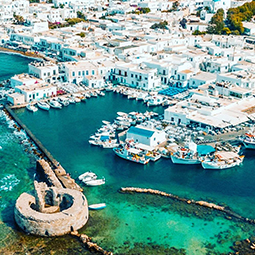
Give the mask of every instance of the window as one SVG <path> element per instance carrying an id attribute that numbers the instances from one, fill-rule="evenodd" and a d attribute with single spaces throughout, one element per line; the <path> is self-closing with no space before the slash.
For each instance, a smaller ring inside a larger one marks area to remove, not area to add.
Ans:
<path id="1" fill-rule="evenodd" d="M 135 75 L 131 74 L 131 78 L 133 78 L 133 76 Z"/>
<path id="2" fill-rule="evenodd" d="M 82 75 L 84 76 L 85 75 L 85 71 L 82 71 Z"/>
<path id="3" fill-rule="evenodd" d="M 89 75 L 89 71 L 87 69 L 86 71 L 86 75 Z"/>
<path id="4" fill-rule="evenodd" d="M 94 69 L 93 71 L 92 69 L 92 75 L 96 74 L 95 73 Z"/>
<path id="5" fill-rule="evenodd" d="M 75 72 L 72 72 L 72 76 L 75 76 Z"/>
<path id="6" fill-rule="evenodd" d="M 79 71 L 78 73 L 79 77 L 81 75 L 81 71 Z"/>

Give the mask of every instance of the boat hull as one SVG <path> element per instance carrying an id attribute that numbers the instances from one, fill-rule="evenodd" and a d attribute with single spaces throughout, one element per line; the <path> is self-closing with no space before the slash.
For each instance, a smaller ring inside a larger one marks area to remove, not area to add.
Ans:
<path id="1" fill-rule="evenodd" d="M 243 162 L 241 161 L 229 164 L 218 164 L 210 162 L 208 162 L 204 161 L 203 163 L 202 161 L 202 167 L 205 169 L 217 170 L 226 169 L 232 168 L 236 166 L 238 166 Z"/>
<path id="2" fill-rule="evenodd" d="M 174 164 L 199 164 L 201 163 L 199 159 L 192 159 L 180 158 L 173 155 L 171 155 L 171 159 Z"/>
<path id="3" fill-rule="evenodd" d="M 255 143 L 244 141 L 243 142 L 243 143 L 246 149 L 255 149 Z"/>
<path id="4" fill-rule="evenodd" d="M 88 206 L 89 209 L 92 210 L 98 210 L 103 209 L 107 206 L 106 205 L 105 203 L 102 203 L 98 204 L 93 204 Z"/>
<path id="5" fill-rule="evenodd" d="M 149 159 L 142 160 L 131 156 L 124 155 L 114 148 L 113 150 L 117 156 L 118 156 L 124 159 L 137 163 L 143 164 L 144 165 L 146 164 L 151 160 Z"/>

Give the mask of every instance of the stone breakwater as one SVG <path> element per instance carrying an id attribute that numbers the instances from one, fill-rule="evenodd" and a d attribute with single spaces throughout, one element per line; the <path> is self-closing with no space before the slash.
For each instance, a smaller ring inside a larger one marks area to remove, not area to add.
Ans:
<path id="1" fill-rule="evenodd" d="M 198 206 L 202 206 L 206 208 L 218 211 L 225 213 L 227 219 L 231 220 L 233 218 L 232 217 L 251 224 L 255 224 L 255 220 L 253 219 L 246 218 L 230 210 L 225 207 L 217 205 L 213 203 L 211 203 L 204 201 L 197 201 L 190 199 L 182 198 L 176 195 L 157 190 L 141 188 L 133 187 L 124 187 L 126 188 L 121 187 L 119 191 L 119 192 L 124 193 L 143 193 L 161 196 L 167 197 L 176 200 L 187 203 L 188 204 L 194 204 Z"/>
<path id="2" fill-rule="evenodd" d="M 111 252 L 106 251 L 95 243 L 91 241 L 92 239 L 92 238 L 84 234 L 79 234 L 78 231 L 75 231 L 71 232 L 71 235 L 78 237 L 82 243 L 86 245 L 86 246 L 91 252 L 95 252 L 99 254 L 108 255 L 113 255 L 113 253 Z"/>

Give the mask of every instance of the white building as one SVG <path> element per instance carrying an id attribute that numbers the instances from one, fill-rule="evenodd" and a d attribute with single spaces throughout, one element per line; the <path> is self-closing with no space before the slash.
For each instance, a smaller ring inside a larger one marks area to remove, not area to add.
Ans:
<path id="1" fill-rule="evenodd" d="M 149 128 L 139 125 L 138 126 L 132 127 L 127 131 L 127 139 L 133 139 L 134 141 L 148 146 L 155 147 L 160 144 L 166 141 L 166 135 L 164 131 L 160 131 L 152 128 Z"/>
<path id="2" fill-rule="evenodd" d="M 37 78 L 41 79 L 46 82 L 51 83 L 53 83 L 55 80 L 56 82 L 59 75 L 59 70 L 58 65 L 51 62 L 32 62 L 28 65 L 29 69 L 29 74 L 30 74 Z"/>
<path id="3" fill-rule="evenodd" d="M 224 82 L 228 82 L 229 83 L 234 84 L 242 88 L 247 88 L 251 89 L 255 88 L 255 76 L 253 73 L 246 70 L 244 71 L 238 71 L 229 73 L 225 73 L 217 74 L 217 78 L 216 81 L 220 83 Z"/>
<path id="4" fill-rule="evenodd" d="M 25 96 L 25 102 L 29 102 L 43 99 L 55 96 L 57 93 L 57 87 L 55 86 L 53 86 L 47 83 L 35 83 L 37 84 L 30 85 L 26 85 L 16 86 L 15 88 L 15 92 L 19 93 Z"/>
<path id="5" fill-rule="evenodd" d="M 29 13 L 29 1 L 27 0 L 0 0 L 0 23 L 4 23 L 5 24 L 13 21 L 13 16 L 14 12 L 16 15 L 24 16 Z"/>
<path id="6" fill-rule="evenodd" d="M 145 90 L 152 90 L 156 88 L 160 88 L 161 87 L 161 83 L 160 78 L 157 74 L 157 69 L 155 68 L 152 69 L 147 67 L 146 65 L 141 63 L 142 64 L 137 65 L 129 63 L 128 63 L 121 62 L 115 65 L 114 71 L 112 75 L 112 79 L 120 84 L 126 85 L 132 87 Z"/>

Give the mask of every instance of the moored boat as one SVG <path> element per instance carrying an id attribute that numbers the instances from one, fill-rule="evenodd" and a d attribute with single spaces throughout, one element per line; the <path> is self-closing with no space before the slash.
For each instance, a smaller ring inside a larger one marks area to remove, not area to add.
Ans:
<path id="1" fill-rule="evenodd" d="M 97 204 L 93 204 L 88 206 L 89 209 L 94 210 L 98 210 L 103 209 L 107 206 L 106 205 L 105 203 L 101 203 Z"/>
<path id="2" fill-rule="evenodd" d="M 31 104 L 27 104 L 29 105 L 26 105 L 26 109 L 32 112 L 35 112 L 39 109 L 37 107 Z"/>
<path id="3" fill-rule="evenodd" d="M 97 175 L 94 173 L 90 171 L 88 172 L 86 172 L 79 176 L 78 178 L 80 181 L 84 181 L 83 182 L 97 179 Z"/>
<path id="4" fill-rule="evenodd" d="M 62 109 L 62 105 L 56 100 L 53 99 L 49 101 L 50 108 L 51 107 L 57 109 Z"/>
<path id="5" fill-rule="evenodd" d="M 149 158 L 145 158 L 145 155 L 141 153 L 143 152 L 141 150 L 133 148 L 127 148 L 124 147 L 120 148 L 114 148 L 113 150 L 117 156 L 118 156 L 124 159 L 137 163 L 143 164 L 147 164 L 150 160 Z"/>
<path id="6" fill-rule="evenodd" d="M 252 128 L 246 133 L 245 134 L 244 138 L 242 139 L 243 145 L 244 143 L 245 148 L 250 149 L 255 149 L 255 132 L 254 127 Z"/>
<path id="7" fill-rule="evenodd" d="M 40 109 L 47 110 L 47 112 L 50 108 L 50 105 L 45 102 L 41 101 L 39 101 L 38 100 L 37 105 Z"/>
<path id="8" fill-rule="evenodd" d="M 244 156 L 239 156 L 237 153 L 233 152 L 229 152 L 223 151 L 225 152 L 220 152 L 214 153 L 214 155 L 204 158 L 206 159 L 201 162 L 203 168 L 206 169 L 216 169 L 214 170 L 221 169 L 228 169 L 233 167 L 238 166 L 243 162 Z"/>
<path id="9" fill-rule="evenodd" d="M 190 141 L 186 147 L 179 147 L 176 152 L 171 154 L 171 159 L 174 164 L 199 164 L 201 163 L 201 159 L 198 154 L 197 150 L 197 146 L 194 142 Z"/>
<path id="10" fill-rule="evenodd" d="M 97 186 L 105 184 L 105 178 L 101 178 L 103 179 L 98 179 L 86 181 L 83 182 L 88 186 Z"/>

